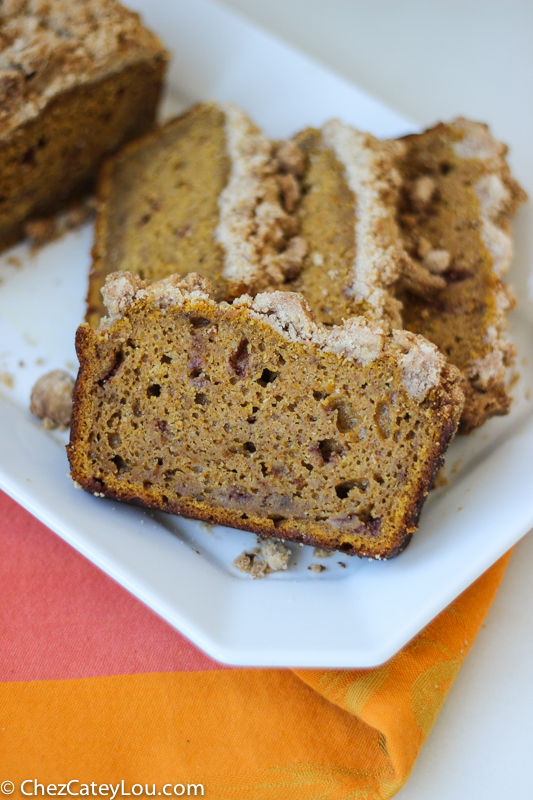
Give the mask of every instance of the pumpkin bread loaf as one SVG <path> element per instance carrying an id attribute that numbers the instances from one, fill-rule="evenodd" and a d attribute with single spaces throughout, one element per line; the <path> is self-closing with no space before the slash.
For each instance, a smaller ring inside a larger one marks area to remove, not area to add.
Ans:
<path id="1" fill-rule="evenodd" d="M 80 368 L 75 390 L 69 454 L 72 479 L 89 492 L 276 537 L 373 558 L 389 558 L 402 551 L 416 528 L 421 508 L 459 420 L 463 402 L 458 372 L 422 337 L 359 317 L 329 329 L 315 322 L 302 295 L 279 291 L 239 297 L 232 305 L 212 299 L 207 280 L 191 274 L 183 281 L 177 275 L 151 284 L 127 272 L 110 275 L 103 293 L 110 314 L 95 331 L 86 322 L 77 331 L 77 346 Z"/>
<path id="2" fill-rule="evenodd" d="M 253 292 L 283 281 L 298 271 L 304 252 L 304 243 L 298 236 L 295 216 L 288 211 L 292 206 L 291 192 L 296 148 L 287 145 L 283 161 L 275 155 L 276 148 L 240 110 L 229 104 L 203 103 L 125 148 L 108 162 L 102 170 L 98 193 L 98 212 L 89 289 L 87 319 L 94 327 L 105 312 L 100 296 L 107 275 L 116 271 L 130 271 L 144 279 L 159 280 L 172 274 L 185 275 L 193 270 L 212 280 L 217 299 L 230 300 L 246 291 Z"/>
<path id="3" fill-rule="evenodd" d="M 424 133 L 405 137 L 406 153 L 400 163 L 402 182 L 398 217 L 405 247 L 413 259 L 444 279 L 445 285 L 431 300 L 406 292 L 402 293 L 404 326 L 433 342 L 462 373 L 462 387 L 466 398 L 460 431 L 467 433 L 484 423 L 490 416 L 508 414 L 511 401 L 506 388 L 506 368 L 513 362 L 514 346 L 504 337 L 507 324 L 505 313 L 514 305 L 514 297 L 502 280 L 512 258 L 509 218 L 527 196 L 511 176 L 505 158 L 507 148 L 491 136 L 486 125 L 461 119 L 449 124 L 439 124 Z"/>
<path id="4" fill-rule="evenodd" d="M 0 251 L 23 237 L 25 220 L 33 216 L 48 216 L 92 187 L 96 170 L 103 158 L 125 141 L 146 132 L 153 124 L 168 56 L 158 38 L 142 25 L 138 16 L 112 0 L 4 0 L 0 5 Z"/>
<path id="5" fill-rule="evenodd" d="M 299 192 L 294 192 L 301 237 L 306 241 L 307 249 L 300 272 L 282 288 L 302 293 L 319 320 L 326 325 L 341 324 L 342 320 L 361 313 L 375 319 L 388 319 L 395 327 L 401 327 L 401 304 L 396 297 L 399 284 L 428 297 L 445 282 L 410 258 L 403 245 L 396 218 L 396 210 L 400 179 L 395 163 L 406 152 L 402 142 L 382 142 L 369 134 L 360 132 L 338 120 L 331 120 L 320 130 L 307 128 L 292 140 L 301 153 L 302 161 L 297 173 Z"/>

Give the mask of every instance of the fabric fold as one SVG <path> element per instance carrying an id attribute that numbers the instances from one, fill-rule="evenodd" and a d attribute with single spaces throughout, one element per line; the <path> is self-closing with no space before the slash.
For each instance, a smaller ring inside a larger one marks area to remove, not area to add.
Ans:
<path id="1" fill-rule="evenodd" d="M 385 665 L 366 670 L 229 669 L 206 656 L 0 492 L 0 544 L 3 553 L 0 598 L 0 776 L 16 784 L 12 797 L 21 797 L 20 782 L 35 777 L 43 786 L 71 781 L 115 785 L 124 779 L 126 792 L 135 784 L 156 785 L 156 795 L 165 784 L 203 784 L 205 797 L 232 800 L 387 800 L 405 784 L 426 738 L 491 605 L 511 555 L 507 553 Z"/>

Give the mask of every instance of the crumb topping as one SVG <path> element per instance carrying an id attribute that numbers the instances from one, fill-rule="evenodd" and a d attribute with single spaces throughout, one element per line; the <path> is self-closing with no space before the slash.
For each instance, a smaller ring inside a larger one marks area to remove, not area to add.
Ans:
<path id="1" fill-rule="evenodd" d="M 234 560 L 233 565 L 239 570 L 251 574 L 253 578 L 262 578 L 271 573 L 276 571 L 287 570 L 291 553 L 289 548 L 281 542 L 276 541 L 272 539 L 263 539 L 259 538 L 258 547 L 251 552 L 244 551 Z"/>
<path id="2" fill-rule="evenodd" d="M 363 317 L 354 317 L 347 321 L 343 325 L 332 328 L 327 336 L 326 343 L 327 349 L 337 354 L 366 365 L 378 359 L 383 350 L 388 330 L 378 323 L 372 323 Z"/>
<path id="3" fill-rule="evenodd" d="M 499 175 L 495 173 L 491 173 L 482 177 L 475 186 L 475 190 L 479 200 L 482 213 L 490 218 L 495 217 L 503 211 L 510 197 L 510 193 Z"/>
<path id="4" fill-rule="evenodd" d="M 423 264 L 432 274 L 440 274 L 446 271 L 450 265 L 451 261 L 451 257 L 449 252 L 445 250 L 433 249 L 427 251 L 423 257 Z"/>
<path id="5" fill-rule="evenodd" d="M 159 39 L 142 25 L 138 14 L 131 12 L 114 0 L 47 0 L 5 0 L 0 6 L 0 137 L 4 137 L 21 124 L 38 115 L 51 99 L 72 86 L 95 81 L 143 59 L 166 59 L 167 55 Z"/>
<path id="6" fill-rule="evenodd" d="M 281 157 L 276 156 L 273 145 L 250 121 L 242 111 L 231 104 L 224 104 L 220 107 L 225 111 L 227 146 L 231 162 L 230 180 L 219 198 L 220 218 L 216 233 L 217 240 L 225 249 L 224 279 L 251 286 L 261 281 L 263 274 L 268 275 L 267 282 L 282 283 L 286 278 L 297 274 L 306 251 L 305 242 L 296 236 L 295 220 L 287 211 L 293 211 L 299 198 L 299 186 L 295 176 L 300 167 L 299 161 L 294 159 L 288 146 L 281 150 Z M 283 169 L 289 170 L 281 174 L 275 174 Z M 284 209 L 280 197 L 284 199 Z"/>
<path id="7" fill-rule="evenodd" d="M 212 285 L 206 277 L 191 272 L 184 278 L 177 275 L 173 275 L 163 280 L 152 283 L 143 280 L 133 273 L 127 272 L 117 272 L 109 275 L 102 290 L 103 299 L 110 316 L 101 320 L 100 328 L 105 327 L 112 321 L 125 315 L 134 301 L 141 300 L 146 300 L 158 308 L 166 308 L 170 306 L 182 305 L 186 297 L 193 299 L 209 299 L 213 292 Z"/>
<path id="8" fill-rule="evenodd" d="M 291 341 L 313 342 L 317 344 L 323 344 L 325 340 L 325 330 L 315 322 L 307 302 L 301 294 L 287 292 L 260 293 L 253 299 L 248 295 L 243 295 L 232 304 L 237 307 L 247 307 L 256 318 L 264 319 L 269 325 Z"/>
<path id="9" fill-rule="evenodd" d="M 136 297 L 137 293 L 147 285 L 141 278 L 131 273 L 121 273 L 117 272 L 112 274 L 107 277 L 105 285 L 102 290 L 102 294 L 104 302 L 109 313 L 110 320 L 121 318 L 127 310 Z"/>
<path id="10" fill-rule="evenodd" d="M 395 342 L 404 347 L 406 351 L 400 358 L 400 362 L 403 373 L 403 378 L 405 387 L 411 396 L 421 401 L 433 386 L 438 384 L 443 364 L 443 358 L 436 347 L 422 337 L 407 331 L 395 331 Z"/>
<path id="11" fill-rule="evenodd" d="M 507 147 L 492 136 L 486 124 L 473 122 L 464 118 L 458 118 L 452 124 L 455 129 L 464 135 L 459 140 L 453 143 L 452 148 L 456 156 L 463 159 L 478 159 L 490 162 L 493 160 L 496 162 L 495 166 L 500 166 L 501 158 L 507 153 Z"/>
<path id="12" fill-rule="evenodd" d="M 509 288 L 502 284 L 500 289 L 494 297 L 493 323 L 487 326 L 484 337 L 485 343 L 491 348 L 485 356 L 471 361 L 465 373 L 475 386 L 482 388 L 487 387 L 494 381 L 504 381 L 508 367 L 516 355 L 516 349 L 513 343 L 507 340 L 504 332 L 507 326 L 506 312 L 512 310 L 516 302 L 513 293 Z"/>
<path id="13" fill-rule="evenodd" d="M 411 197 L 415 205 L 423 207 L 429 203 L 436 189 L 436 183 L 434 179 L 427 175 L 423 175 L 415 180 L 411 188 Z"/>
<path id="14" fill-rule="evenodd" d="M 453 144 L 455 156 L 466 159 L 477 159 L 483 161 L 488 171 L 473 187 L 479 202 L 481 237 L 492 259 L 492 270 L 499 279 L 508 271 L 513 255 L 513 246 L 508 224 L 502 217 L 512 203 L 511 192 L 502 179 L 502 171 L 505 165 L 504 158 L 508 148 L 494 138 L 486 125 L 460 118 L 453 123 L 453 128 L 463 133 L 463 138 Z M 481 358 L 473 360 L 467 369 L 467 376 L 480 388 L 488 386 L 491 382 L 505 380 L 506 369 L 515 353 L 515 349 L 505 336 L 507 325 L 506 312 L 512 309 L 513 303 L 503 283 L 494 298 L 492 324 L 487 327 L 483 341 L 492 349 Z"/>

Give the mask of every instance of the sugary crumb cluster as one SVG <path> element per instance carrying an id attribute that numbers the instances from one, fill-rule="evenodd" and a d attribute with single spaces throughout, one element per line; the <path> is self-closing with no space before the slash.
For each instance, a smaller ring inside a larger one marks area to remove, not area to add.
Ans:
<path id="1" fill-rule="evenodd" d="M 72 413 L 72 395 L 74 387 L 74 380 L 66 371 L 56 369 L 40 377 L 34 385 L 31 395 L 30 412 L 43 421 L 43 425 L 47 428 L 66 427 L 70 425 Z"/>
<path id="2" fill-rule="evenodd" d="M 249 574 L 254 578 L 262 578 L 273 572 L 287 570 L 291 553 L 290 549 L 282 542 L 271 539 L 263 539 L 259 537 L 258 546 L 250 552 L 244 551 L 234 560 L 233 564 L 238 570 Z"/>
<path id="3" fill-rule="evenodd" d="M 230 178 L 219 199 L 220 218 L 216 233 L 217 240 L 225 249 L 225 265 L 223 275 L 228 280 L 253 285 L 268 282 L 281 283 L 298 273 L 306 252 L 305 240 L 297 236 L 297 221 L 292 213 L 299 198 L 300 188 L 296 178 L 302 171 L 301 157 L 291 143 L 285 142 L 277 153 L 275 146 L 254 126 L 242 111 L 231 104 L 223 104 L 221 107 L 225 114 L 227 147 L 231 162 Z"/>

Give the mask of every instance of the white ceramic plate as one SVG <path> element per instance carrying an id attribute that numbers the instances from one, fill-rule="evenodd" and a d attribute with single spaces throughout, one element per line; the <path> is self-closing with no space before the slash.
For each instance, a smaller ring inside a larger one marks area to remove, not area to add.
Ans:
<path id="1" fill-rule="evenodd" d="M 388 659 L 489 566 L 533 526 L 533 421 L 530 394 L 533 377 L 528 361 L 532 338 L 530 321 L 515 314 L 512 331 L 520 352 L 512 413 L 505 419 L 492 420 L 473 436 L 453 442 L 447 461 L 448 486 L 432 492 L 423 512 L 420 528 L 406 552 L 390 562 L 375 563 L 334 555 L 322 562 L 327 569 L 319 575 L 306 569 L 314 561 L 311 548 L 292 546 L 291 569 L 255 582 L 230 567 L 236 555 L 255 544 L 255 536 L 95 498 L 72 487 L 63 446 L 67 436 L 43 430 L 27 411 L 31 386 L 39 375 L 58 366 L 75 372 L 74 333 L 83 316 L 92 228 L 88 225 L 32 255 L 24 243 L 0 257 L 0 486 L 42 521 L 216 659 L 239 665 L 328 667 L 370 667 Z M 272 136 L 287 136 L 308 124 L 319 125 L 333 115 L 379 136 L 401 135 L 416 126 L 308 58 L 217 5 L 203 0 L 131 1 L 173 53 L 167 110 L 197 99 L 231 100 L 242 106 Z"/>

